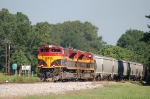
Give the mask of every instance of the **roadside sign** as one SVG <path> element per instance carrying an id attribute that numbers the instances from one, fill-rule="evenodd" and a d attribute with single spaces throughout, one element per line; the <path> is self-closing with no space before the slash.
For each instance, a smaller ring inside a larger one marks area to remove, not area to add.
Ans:
<path id="1" fill-rule="evenodd" d="M 15 70 L 17 69 L 17 64 L 12 64 L 12 69 Z"/>
<path id="2" fill-rule="evenodd" d="M 22 70 L 27 70 L 31 71 L 31 66 L 29 65 L 23 65 L 22 68 Z"/>

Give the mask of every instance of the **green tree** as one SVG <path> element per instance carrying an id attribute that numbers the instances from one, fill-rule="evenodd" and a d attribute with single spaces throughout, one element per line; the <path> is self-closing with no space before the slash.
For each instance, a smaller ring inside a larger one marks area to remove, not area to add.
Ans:
<path id="1" fill-rule="evenodd" d="M 34 57 L 34 61 L 36 58 L 36 56 L 34 56 L 35 54 L 32 54 L 33 51 L 29 49 L 31 45 L 36 45 L 36 43 L 34 44 L 31 42 L 30 42 L 32 38 L 32 35 L 35 34 L 31 31 L 35 31 L 34 30 L 31 25 L 31 22 L 30 22 L 28 17 L 21 12 L 17 12 L 17 14 L 13 14 L 9 13 L 8 9 L 2 9 L 0 12 L 0 41 L 4 40 L 5 39 L 10 40 L 11 44 L 11 57 L 16 50 L 20 50 L 21 48 L 22 52 L 26 53 L 25 56 L 27 56 L 28 60 L 29 61 L 30 61 L 29 56 L 33 58 Z M 0 64 L 0 69 L 3 69 L 5 65 L 5 44 L 0 43 L 0 61 L 1 59 Z"/>
<path id="2" fill-rule="evenodd" d="M 14 32 L 14 30 L 16 26 L 15 24 L 16 20 L 15 16 L 13 14 L 9 13 L 8 9 L 3 8 L 0 12 L 0 35 L 1 39 L 4 39 L 2 40 L 6 39 L 10 39 L 11 37 L 10 33 Z"/>
<path id="3" fill-rule="evenodd" d="M 9 40 L 11 39 L 11 32 L 12 34 L 15 30 L 16 24 L 15 26 L 16 19 L 14 15 L 10 13 L 9 13 L 8 9 L 3 8 L 0 12 L 0 70 L 2 70 L 2 72 L 3 72 L 5 64 L 5 43 L 4 43 L 1 41 L 6 39 Z"/>
<path id="4" fill-rule="evenodd" d="M 24 65 L 29 64 L 29 63 L 26 57 L 24 52 L 21 50 L 17 50 L 12 54 L 11 59 L 11 63 L 16 63 L 19 67 L 19 69 L 21 65 Z"/>
<path id="5" fill-rule="evenodd" d="M 125 32 L 126 33 L 122 35 L 117 42 L 117 46 L 119 46 L 123 48 L 125 48 L 132 51 L 133 53 L 134 51 L 134 57 L 135 55 L 134 60 L 135 62 L 139 62 L 145 64 L 147 64 L 148 60 L 147 54 L 148 56 L 148 49 L 149 51 L 148 47 L 147 47 L 145 42 L 141 41 L 141 37 L 142 39 L 144 35 L 144 32 L 136 30 L 130 30 L 132 29 L 128 30 Z"/>
<path id="6" fill-rule="evenodd" d="M 133 61 L 134 59 L 134 53 L 131 51 L 121 47 L 117 46 L 107 46 L 102 48 L 101 48 L 99 52 L 99 54 L 104 56 L 111 57 L 118 59 L 120 59 L 128 61 Z"/>
<path id="7" fill-rule="evenodd" d="M 147 84 L 149 84 L 150 86 L 150 53 L 149 55 L 150 51 L 149 48 L 150 50 L 150 31 L 145 33 L 144 32 L 144 37 L 140 40 L 145 42 L 147 47 L 148 47 L 148 51 L 146 51 L 147 53 L 147 58 L 148 62 L 147 60 L 147 65 L 145 65 L 149 68 L 148 71 L 148 75 L 146 79 Z M 145 17 L 149 19 L 150 19 L 150 15 L 146 16 Z M 150 25 L 146 25 L 148 26 L 149 29 L 150 27 Z"/>
<path id="8" fill-rule="evenodd" d="M 40 22 L 42 23 L 37 23 L 34 27 L 35 29 L 36 35 L 35 39 L 36 37 L 37 41 L 36 43 L 39 45 L 37 46 L 46 45 L 47 45 L 51 43 L 51 41 L 50 34 L 51 30 L 50 26 L 48 22 Z"/>
<path id="9" fill-rule="evenodd" d="M 141 40 L 145 42 L 146 42 L 147 45 L 150 46 L 150 31 L 145 33 L 144 32 L 144 36 Z M 149 16 L 144 16 L 149 19 L 150 19 L 150 14 Z M 147 25 L 148 28 L 150 28 L 150 25 Z"/>
<path id="10" fill-rule="evenodd" d="M 103 41 L 101 36 L 98 36 L 98 32 L 97 34 L 98 29 L 95 25 L 94 27 L 90 22 L 85 22 L 83 23 L 79 21 L 71 21 L 73 22 L 68 21 L 61 24 L 59 23 L 57 24 L 52 26 L 51 24 L 51 28 L 52 30 L 51 32 L 52 44 L 60 45 L 64 47 L 69 46 L 69 45 L 76 49 L 78 49 L 86 51 L 90 51 L 96 53 L 98 52 L 99 48 L 100 48 L 106 45 L 106 42 Z"/>

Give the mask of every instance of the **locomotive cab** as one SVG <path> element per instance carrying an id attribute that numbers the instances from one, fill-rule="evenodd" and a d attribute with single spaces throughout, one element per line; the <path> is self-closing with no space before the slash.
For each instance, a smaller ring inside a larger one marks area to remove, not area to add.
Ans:
<path id="1" fill-rule="evenodd" d="M 58 61 L 61 59 L 62 53 L 62 48 L 58 46 L 49 45 L 47 46 L 43 46 L 39 48 L 38 61 L 38 67 L 40 67 L 45 68 L 54 66 L 59 65 L 60 65 L 61 62 Z M 58 62 L 55 62 L 56 61 Z"/>
<path id="2" fill-rule="evenodd" d="M 56 69 L 54 68 L 60 67 L 62 62 L 61 61 L 63 57 L 62 55 L 64 52 L 63 53 L 63 48 L 59 46 L 49 45 L 47 46 L 42 46 L 40 47 L 38 53 L 39 51 L 38 56 L 38 67 L 37 65 L 38 69 L 38 76 L 42 79 L 46 80 L 48 78 L 54 79 L 53 76 Z"/>

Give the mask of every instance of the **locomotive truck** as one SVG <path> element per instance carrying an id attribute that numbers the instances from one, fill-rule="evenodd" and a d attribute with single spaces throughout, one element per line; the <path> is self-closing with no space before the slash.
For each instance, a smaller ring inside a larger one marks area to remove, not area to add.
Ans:
<path id="1" fill-rule="evenodd" d="M 144 74 L 144 69 L 142 64 L 134 62 L 126 61 L 104 56 L 94 54 L 88 51 L 83 51 L 70 48 L 64 48 L 60 46 L 51 45 L 47 45 L 45 46 L 41 46 L 38 51 L 38 67 L 37 65 L 38 73 L 38 77 L 42 80 L 47 81 L 66 81 L 70 80 L 74 81 L 81 80 L 96 80 L 98 81 L 108 79 L 108 80 L 112 80 L 117 79 L 115 80 L 128 79 L 139 80 L 143 78 Z"/>

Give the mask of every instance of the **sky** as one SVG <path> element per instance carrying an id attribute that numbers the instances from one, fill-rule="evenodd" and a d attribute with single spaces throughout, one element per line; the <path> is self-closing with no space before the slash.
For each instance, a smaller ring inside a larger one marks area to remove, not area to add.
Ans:
<path id="1" fill-rule="evenodd" d="M 0 11 L 3 7 L 8 9 L 10 13 L 15 14 L 18 12 L 22 12 L 23 14 L 27 15 L 31 22 L 32 22 L 32 26 L 39 22 L 43 22 L 47 21 L 48 23 L 53 24 L 62 23 L 66 21 L 74 21 L 78 20 L 82 22 L 86 22 L 87 21 L 91 23 L 95 26 L 98 27 L 98 36 L 102 36 L 103 37 L 103 41 L 107 42 L 107 44 L 112 45 L 116 45 L 117 41 L 121 36 L 123 34 L 127 31 L 125 30 L 133 29 L 140 30 L 144 32 L 150 31 L 150 30 L 147 26 L 148 23 L 150 26 L 150 19 L 146 18 L 145 15 L 150 15 L 150 0 L 0 0 Z"/>

